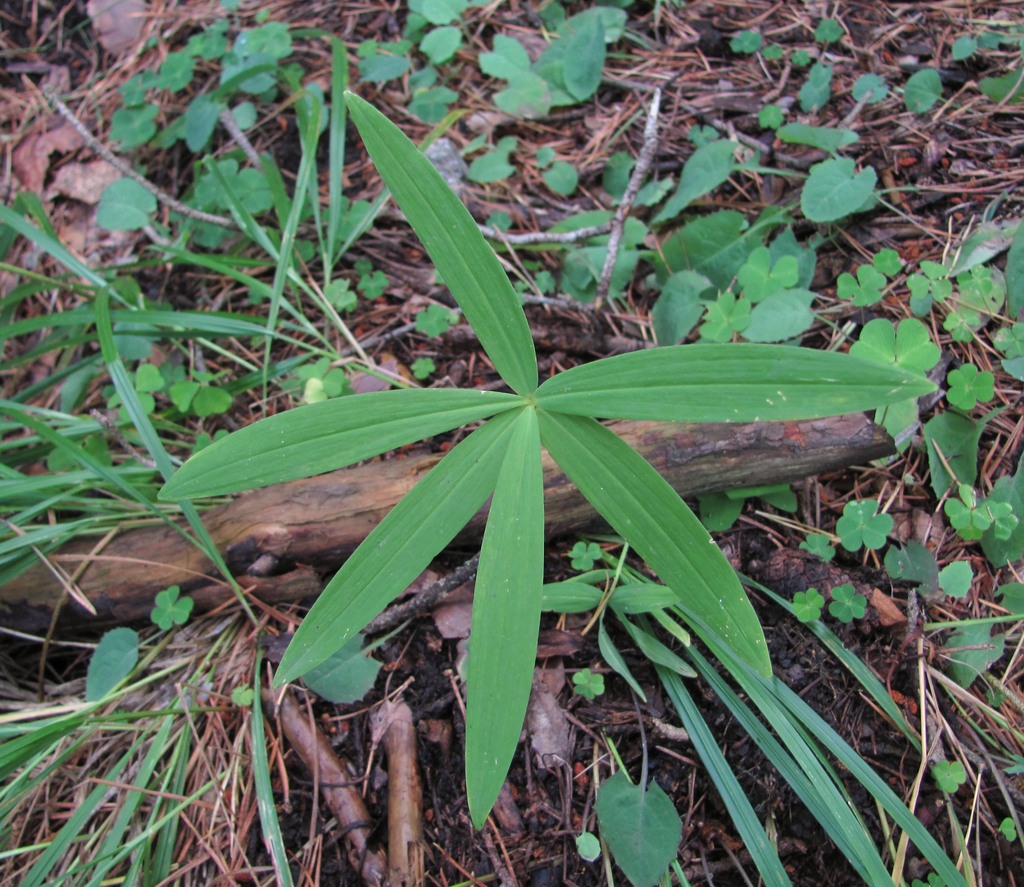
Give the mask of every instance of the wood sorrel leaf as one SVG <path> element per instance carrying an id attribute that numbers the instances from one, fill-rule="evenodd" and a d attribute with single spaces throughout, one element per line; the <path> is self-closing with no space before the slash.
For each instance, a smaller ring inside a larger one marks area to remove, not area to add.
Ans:
<path id="1" fill-rule="evenodd" d="M 466 772 L 468 804 L 475 827 L 482 828 L 500 790 L 518 743 L 531 691 L 542 603 L 544 526 L 543 483 L 536 409 L 521 410 L 508 434 L 508 448 L 497 479 L 483 541 L 473 603 L 467 676 Z"/>
<path id="2" fill-rule="evenodd" d="M 484 239 L 468 211 L 430 162 L 393 124 L 366 102 L 349 92 L 346 96 L 351 116 L 376 167 L 415 231 L 500 375 L 517 392 L 528 395 L 536 389 L 538 376 L 536 356 L 530 329 L 515 292 L 495 255 Z"/>
<path id="3" fill-rule="evenodd" d="M 521 404 L 521 398 L 502 393 L 470 390 L 408 389 L 363 394 L 304 405 L 245 427 L 203 449 L 181 466 L 161 491 L 160 498 L 172 500 L 226 494 L 326 472 L 492 415 Z"/>
<path id="4" fill-rule="evenodd" d="M 364 540 L 323 591 L 299 627 L 280 664 L 274 681 L 277 687 L 297 678 L 324 661 L 405 589 L 481 507 L 494 488 L 508 446 L 509 429 L 518 413 L 510 412 L 495 417 L 457 445 L 410 491 Z"/>
<path id="5" fill-rule="evenodd" d="M 693 627 L 703 636 L 705 625 L 735 650 L 737 655 L 763 675 L 772 674 L 766 644 L 758 618 L 730 565 L 691 510 L 653 467 L 611 431 L 592 419 L 551 413 L 543 409 L 538 412 L 542 443 L 559 466 L 608 522 L 633 547 L 690 610 L 700 614 L 701 624 Z"/>
<path id="6" fill-rule="evenodd" d="M 705 422 L 736 422 L 807 419 L 865 410 L 925 394 L 934 389 L 930 382 L 899 369 L 839 354 L 795 347 L 752 344 L 696 344 L 660 348 L 624 354 L 569 369 L 545 382 L 537 391 L 536 400 L 545 410 L 607 418 Z"/>

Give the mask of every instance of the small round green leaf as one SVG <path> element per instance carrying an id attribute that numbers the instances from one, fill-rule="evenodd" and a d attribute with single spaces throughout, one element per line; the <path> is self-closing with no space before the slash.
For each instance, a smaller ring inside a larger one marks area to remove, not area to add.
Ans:
<path id="1" fill-rule="evenodd" d="M 104 634 L 91 657 L 86 680 L 86 702 L 94 702 L 103 698 L 131 673 L 138 660 L 138 634 L 134 630 L 124 627 L 118 627 Z"/>
<path id="2" fill-rule="evenodd" d="M 156 210 L 157 202 L 154 195 L 133 179 L 123 178 L 114 182 L 105 189 L 97 209 L 97 223 L 108 230 L 115 231 L 124 231 L 137 230 L 149 224 L 152 213 Z"/>
<path id="3" fill-rule="evenodd" d="M 597 796 L 596 809 L 602 834 L 617 863 L 633 885 L 655 885 L 675 856 L 681 836 L 681 819 L 666 793 L 654 781 L 646 788 L 631 783 L 624 772 L 620 771 L 601 786 Z"/>
<path id="4" fill-rule="evenodd" d="M 926 68 L 915 73 L 908 80 L 904 88 L 904 101 L 908 110 L 914 113 L 925 113 L 941 98 L 942 88 L 941 80 L 937 70 Z"/>
<path id="5" fill-rule="evenodd" d="M 836 221 L 862 209 L 871 198 L 878 178 L 874 168 L 868 167 L 856 173 L 854 161 L 849 158 L 834 158 L 812 166 L 801 195 L 801 208 L 806 218 L 814 222 L 822 223 Z"/>

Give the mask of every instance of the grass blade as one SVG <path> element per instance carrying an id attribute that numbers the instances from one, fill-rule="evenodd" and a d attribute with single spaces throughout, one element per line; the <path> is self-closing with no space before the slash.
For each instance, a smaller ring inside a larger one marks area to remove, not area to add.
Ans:
<path id="1" fill-rule="evenodd" d="M 704 678 L 738 721 L 763 751 L 865 881 L 872 884 L 885 882 L 888 874 L 870 834 L 841 783 L 830 767 L 818 760 L 817 750 L 812 750 L 799 727 L 769 694 L 759 691 L 753 683 L 749 685 L 751 699 L 782 739 L 782 744 L 740 698 L 699 652 L 691 649 L 689 655 Z"/>
<path id="2" fill-rule="evenodd" d="M 451 450 L 372 531 L 332 579 L 301 624 L 281 662 L 275 678 L 277 687 L 297 678 L 328 658 L 382 609 L 429 565 L 432 559 L 476 513 L 493 490 L 508 444 L 508 431 L 517 414 L 509 411 L 490 420 Z"/>
<path id="3" fill-rule="evenodd" d="M 277 883 L 283 887 L 292 887 L 293 881 L 274 800 L 273 788 L 269 770 L 262 704 L 261 671 L 262 653 L 258 650 L 255 663 L 253 685 L 254 695 L 250 718 L 253 759 L 253 773 L 258 807 L 264 838 L 269 848 L 277 877 Z"/>
<path id="4" fill-rule="evenodd" d="M 347 97 L 349 112 L 379 172 L 429 254 L 442 279 L 458 303 L 499 374 L 519 394 L 528 394 L 536 390 L 538 374 L 535 350 L 530 329 L 515 292 L 495 255 L 484 239 L 468 211 L 427 158 L 389 121 L 365 101 L 350 93 Z"/>
<path id="5" fill-rule="evenodd" d="M 717 741 L 679 676 L 659 665 L 657 671 L 669 697 L 680 716 L 682 723 L 719 794 L 760 875 L 770 887 L 783 887 L 791 883 L 776 850 L 768 840 L 765 829 L 719 747 Z"/>
<path id="6" fill-rule="evenodd" d="M 860 411 L 922 395 L 934 389 L 930 382 L 904 371 L 841 354 L 787 346 L 747 344 L 695 344 L 659 348 L 623 354 L 569 369 L 545 382 L 537 391 L 537 403 L 547 410 L 604 418 L 699 422 L 736 422 L 807 419 Z"/>
<path id="7" fill-rule="evenodd" d="M 454 389 L 403 389 L 338 398 L 302 406 L 249 425 L 206 447 L 187 461 L 161 491 L 161 498 L 174 500 L 236 492 L 326 472 L 495 414 L 521 404 L 521 399 L 505 393 Z"/>
<path id="8" fill-rule="evenodd" d="M 772 674 L 766 642 L 758 619 L 733 570 L 697 518 L 660 474 L 615 434 L 594 420 L 539 411 L 542 442 L 559 466 L 609 523 L 640 555 L 687 606 L 687 613 L 700 614 L 693 627 L 703 636 L 706 626 L 730 643 L 750 666 L 766 676 Z"/>
<path id="9" fill-rule="evenodd" d="M 474 825 L 481 829 L 500 790 L 518 742 L 530 695 L 540 620 L 543 581 L 544 495 L 537 416 L 535 409 L 523 409 L 508 433 L 508 448 L 497 479 L 481 549 L 472 613 L 467 679 L 466 765 L 468 802 Z"/>

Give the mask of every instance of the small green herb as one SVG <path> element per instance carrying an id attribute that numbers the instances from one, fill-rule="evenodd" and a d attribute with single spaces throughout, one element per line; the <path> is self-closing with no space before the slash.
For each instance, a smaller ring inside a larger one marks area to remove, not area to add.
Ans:
<path id="1" fill-rule="evenodd" d="M 252 686 L 245 685 L 236 687 L 232 690 L 230 698 L 235 705 L 242 708 L 247 708 L 252 705 L 255 697 L 255 692 Z"/>
<path id="2" fill-rule="evenodd" d="M 590 701 L 603 694 L 605 690 L 604 676 L 599 673 L 594 673 L 588 668 L 584 668 L 574 674 L 572 679 L 574 692 Z"/>
<path id="3" fill-rule="evenodd" d="M 433 338 L 441 336 L 458 322 L 458 312 L 437 304 L 433 304 L 417 314 L 415 322 L 416 331 Z"/>
<path id="4" fill-rule="evenodd" d="M 187 622 L 194 607 L 194 600 L 187 596 L 181 596 L 179 585 L 173 585 L 156 594 L 155 605 L 150 615 L 151 621 L 164 631 L 168 630 L 174 625 L 183 625 Z"/>
<path id="5" fill-rule="evenodd" d="M 879 549 L 884 545 L 893 526 L 893 518 L 885 513 L 877 513 L 877 501 L 872 499 L 847 502 L 843 514 L 836 523 L 836 532 L 840 536 L 841 544 L 849 551 L 856 551 L 862 546 L 871 549 Z"/>
<path id="6" fill-rule="evenodd" d="M 843 623 L 849 623 L 856 619 L 863 618 L 866 612 L 867 601 L 864 596 L 856 592 L 853 586 L 847 582 L 832 589 L 832 600 L 829 606 L 829 614 Z"/>
<path id="7" fill-rule="evenodd" d="M 587 571 L 592 569 L 595 563 L 602 559 L 603 553 L 602 549 L 597 543 L 578 541 L 569 552 L 573 569 L 581 571 Z"/>
<path id="8" fill-rule="evenodd" d="M 924 113 L 931 109 L 937 101 L 941 98 L 942 88 L 941 80 L 938 72 L 930 67 L 918 71 L 909 78 L 904 88 L 904 100 L 907 110 L 916 113 Z"/>
<path id="9" fill-rule="evenodd" d="M 732 37 L 730 43 L 730 49 L 737 54 L 752 54 L 758 51 L 763 44 L 763 37 L 758 32 L 747 29 L 739 32 Z"/>
<path id="10" fill-rule="evenodd" d="M 432 359 L 428 358 L 419 358 L 412 364 L 410 368 L 414 378 L 421 381 L 425 380 L 436 372 L 436 367 L 435 363 Z"/>
<path id="11" fill-rule="evenodd" d="M 805 623 L 814 622 L 820 618 L 825 599 L 816 588 L 810 588 L 805 591 L 795 593 L 793 600 L 793 611 L 797 619 Z"/>
<path id="12" fill-rule="evenodd" d="M 966 773 L 962 763 L 958 761 L 940 761 L 932 766 L 931 771 L 937 785 L 941 791 L 952 794 L 956 792 L 966 781 Z"/>
<path id="13" fill-rule="evenodd" d="M 947 399 L 949 403 L 965 411 L 969 411 L 974 408 L 977 403 L 986 403 L 994 397 L 994 374 L 988 371 L 980 372 L 976 366 L 968 363 L 949 372 L 946 380 L 949 387 L 947 394 Z"/>
<path id="14" fill-rule="evenodd" d="M 831 561 L 834 557 L 836 552 L 834 546 L 830 544 L 830 537 L 824 534 L 816 534 L 809 534 L 799 547 L 815 555 L 825 562 Z"/>
<path id="15" fill-rule="evenodd" d="M 601 854 L 601 847 L 599 839 L 589 831 L 584 831 L 576 837 L 575 841 L 578 854 L 585 862 L 593 862 L 599 858 Z"/>
<path id="16" fill-rule="evenodd" d="M 821 20 L 816 27 L 814 33 L 815 40 L 820 43 L 827 45 L 835 42 L 841 39 L 845 33 L 842 23 L 836 19 L 827 18 Z"/>

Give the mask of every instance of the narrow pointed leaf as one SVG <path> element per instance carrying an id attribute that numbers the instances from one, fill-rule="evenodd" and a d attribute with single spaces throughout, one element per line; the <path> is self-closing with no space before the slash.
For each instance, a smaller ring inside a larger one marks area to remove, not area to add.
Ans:
<path id="1" fill-rule="evenodd" d="M 246 490 L 333 470 L 515 407 L 522 402 L 517 397 L 499 392 L 453 389 L 404 389 L 350 396 L 297 407 L 247 426 L 201 450 L 182 466 L 159 493 L 162 499 L 175 500 L 217 495 Z"/>
<path id="2" fill-rule="evenodd" d="M 509 435 L 508 450 L 498 476 L 482 545 L 473 604 L 467 679 L 466 775 L 468 803 L 474 824 L 481 829 L 502 786 L 519 739 L 531 691 L 542 605 L 544 528 L 542 467 L 537 417 L 534 408 L 521 411 Z"/>
<path id="3" fill-rule="evenodd" d="M 530 329 L 517 297 L 503 269 L 466 208 L 426 157 L 389 121 L 368 103 L 349 92 L 347 98 L 350 114 L 378 171 L 426 249 L 438 271 L 468 320 L 498 372 L 513 389 L 522 394 L 532 393 L 536 389 L 538 374 L 536 356 Z"/>
<path id="4" fill-rule="evenodd" d="M 874 408 L 929 393 L 934 387 L 922 377 L 846 355 L 787 346 L 748 344 L 698 344 L 659 348 L 620 355 L 575 367 L 548 380 L 536 392 L 537 403 L 547 410 L 605 418 L 706 422 L 734 422 L 795 420 L 837 415 Z"/>
<path id="5" fill-rule="evenodd" d="M 592 419 L 539 411 L 542 443 L 559 466 L 609 523 L 644 559 L 687 606 L 702 615 L 702 624 L 692 626 L 702 636 L 706 626 L 723 638 L 752 667 L 763 674 L 771 675 L 769 655 L 760 623 L 733 570 L 697 518 L 667 482 L 643 458 L 607 428 Z"/>
<path id="6" fill-rule="evenodd" d="M 427 567 L 434 556 L 450 541 L 484 503 L 494 488 L 508 443 L 508 430 L 516 414 L 505 413 L 491 420 L 453 448 L 373 530 L 332 579 L 301 624 L 283 658 L 275 678 L 276 686 L 288 683 L 321 663 L 371 620 Z"/>

